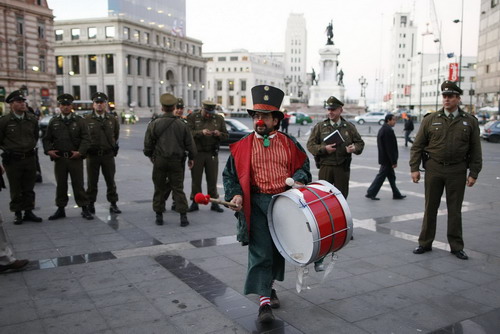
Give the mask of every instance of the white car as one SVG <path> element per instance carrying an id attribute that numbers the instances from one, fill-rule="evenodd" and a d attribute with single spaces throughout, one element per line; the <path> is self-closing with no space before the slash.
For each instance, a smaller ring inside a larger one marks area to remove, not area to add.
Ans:
<path id="1" fill-rule="evenodd" d="M 372 111 L 374 112 L 369 112 L 363 115 L 357 116 L 354 118 L 355 122 L 356 122 L 361 125 L 365 123 L 377 123 L 381 125 L 385 124 L 385 117 L 387 114 L 387 112 L 377 111 Z"/>

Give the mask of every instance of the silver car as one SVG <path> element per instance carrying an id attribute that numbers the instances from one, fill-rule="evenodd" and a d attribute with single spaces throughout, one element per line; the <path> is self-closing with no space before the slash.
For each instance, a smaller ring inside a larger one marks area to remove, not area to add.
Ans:
<path id="1" fill-rule="evenodd" d="M 383 125 L 385 121 L 385 117 L 388 113 L 387 112 L 377 111 L 373 111 L 367 113 L 363 115 L 356 116 L 354 119 L 357 123 L 361 125 L 365 123 L 377 123 L 381 125 Z"/>

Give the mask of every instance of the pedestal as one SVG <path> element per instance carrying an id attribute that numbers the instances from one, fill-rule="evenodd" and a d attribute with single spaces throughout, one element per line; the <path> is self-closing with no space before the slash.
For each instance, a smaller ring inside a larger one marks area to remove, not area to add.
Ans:
<path id="1" fill-rule="evenodd" d="M 332 45 L 328 45 L 319 50 L 320 58 L 319 64 L 320 66 L 320 72 L 318 85 L 310 87 L 310 93 L 309 106 L 323 106 L 325 101 L 331 96 L 334 96 L 344 102 L 345 94 L 345 87 L 339 85 L 337 81 L 338 57 L 340 53 L 339 49 Z"/>

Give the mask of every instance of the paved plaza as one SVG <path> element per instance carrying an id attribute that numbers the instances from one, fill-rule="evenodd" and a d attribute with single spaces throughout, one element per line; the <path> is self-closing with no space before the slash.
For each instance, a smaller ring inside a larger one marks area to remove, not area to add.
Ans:
<path id="1" fill-rule="evenodd" d="M 393 200 L 390 186 L 385 182 L 376 202 L 365 198 L 366 190 L 378 171 L 376 140 L 374 136 L 379 126 L 357 126 L 366 142 L 364 154 L 353 157 L 350 190 L 348 201 L 354 222 L 354 240 L 340 250 L 332 272 L 326 277 L 310 268 L 303 291 L 296 291 L 296 268 L 288 263 L 285 281 L 276 284 L 282 307 L 274 312 L 278 320 L 264 329 L 257 322 L 258 296 L 242 294 L 247 262 L 247 249 L 236 242 L 236 220 L 228 208 L 222 213 L 211 212 L 208 206 L 188 215 L 191 224 L 186 228 L 179 227 L 179 215 L 170 210 L 171 198 L 167 203 L 164 226 L 156 226 L 152 206 L 153 184 L 151 178 L 152 165 L 142 152 L 143 140 L 147 122 L 142 121 L 136 125 L 122 125 L 116 177 L 121 215 L 109 215 L 104 182 L 101 177 L 95 220 L 84 220 L 72 197 L 66 211 L 67 218 L 54 221 L 46 220 L 55 210 L 55 183 L 52 163 L 46 155 L 40 154 L 44 182 L 35 186 L 37 200 L 35 213 L 44 218 L 43 223 L 12 224 L 13 215 L 8 209 L 9 191 L 0 191 L 0 207 L 9 239 L 18 258 L 28 258 L 31 262 L 26 271 L 0 275 L 0 333 L 260 333 L 468 333 L 500 333 L 500 145 L 483 142 L 483 169 L 475 186 L 466 190 L 463 211 L 465 250 L 471 259 L 463 261 L 450 254 L 446 238 L 446 206 L 443 200 L 438 217 L 438 230 L 432 252 L 414 256 L 423 215 L 424 196 L 423 180 L 418 185 L 411 182 L 408 163 L 410 149 L 404 147 L 401 123 L 395 129 L 398 136 L 400 157 L 396 171 L 398 188 L 408 197 L 404 200 Z M 227 147 L 220 151 L 220 174 L 228 157 Z M 302 135 L 298 138 L 305 148 L 307 127 L 300 127 Z M 185 191 L 189 195 L 192 177 L 186 172 Z M 312 162 L 313 181 L 317 179 L 318 171 Z M 290 126 L 292 133 L 297 134 L 298 126 Z M 221 176 L 218 190 L 223 193 Z"/>

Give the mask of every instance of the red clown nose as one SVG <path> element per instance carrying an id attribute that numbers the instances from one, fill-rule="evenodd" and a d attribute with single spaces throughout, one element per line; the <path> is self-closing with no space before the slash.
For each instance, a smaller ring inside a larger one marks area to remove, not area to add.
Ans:
<path id="1" fill-rule="evenodd" d="M 256 123 L 257 126 L 261 127 L 265 126 L 265 124 L 263 120 L 261 119 L 259 119 Z"/>

